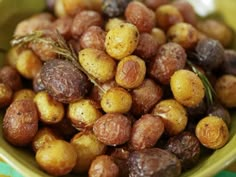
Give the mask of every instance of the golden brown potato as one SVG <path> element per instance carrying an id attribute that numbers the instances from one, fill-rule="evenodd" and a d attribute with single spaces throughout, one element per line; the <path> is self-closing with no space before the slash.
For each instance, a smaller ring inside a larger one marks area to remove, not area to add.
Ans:
<path id="1" fill-rule="evenodd" d="M 205 91 L 204 86 L 202 82 L 198 76 L 193 72 L 188 70 L 178 70 L 172 75 L 170 83 L 171 89 L 175 99 L 183 105 L 189 107 L 194 107 L 198 106 L 203 99 L 205 94 Z"/>
<path id="2" fill-rule="evenodd" d="M 183 18 L 180 12 L 177 8 L 172 5 L 168 4 L 164 5 L 162 5 L 156 9 L 156 16 L 157 26 L 166 31 L 167 31 L 169 27 L 177 23 L 182 22 L 183 22 Z"/>
<path id="3" fill-rule="evenodd" d="M 163 92 L 161 87 L 152 80 L 150 79 L 145 79 L 141 85 L 131 91 L 132 99 L 132 106 L 131 110 L 134 115 L 138 115 L 140 116 L 149 112 L 158 101 L 162 98 Z"/>
<path id="4" fill-rule="evenodd" d="M 175 42 L 179 44 L 184 48 L 186 49 L 190 49 L 195 47 L 198 41 L 198 36 L 199 34 L 197 30 L 191 25 L 187 23 L 182 22 L 174 25 L 169 28 L 167 33 L 167 37 L 169 41 Z"/>
<path id="5" fill-rule="evenodd" d="M 22 81 L 20 75 L 16 69 L 14 67 L 10 66 L 3 66 L 0 70 L 0 81 L 4 83 L 10 87 L 14 91 L 18 90 L 22 88 Z"/>
<path id="6" fill-rule="evenodd" d="M 37 107 L 39 113 L 39 117 L 42 122 L 49 124 L 53 124 L 58 122 L 61 121 L 64 116 L 64 108 L 63 104 L 55 100 L 45 91 L 41 91 L 36 94 L 34 98 L 34 101 Z"/>
<path id="7" fill-rule="evenodd" d="M 167 39 L 166 38 L 165 32 L 161 29 L 156 27 L 152 29 L 151 34 L 155 39 L 157 41 L 158 45 L 162 45 L 162 44 L 166 43 Z"/>
<path id="8" fill-rule="evenodd" d="M 76 163 L 77 156 L 75 148 L 69 143 L 63 140 L 55 140 L 50 142 L 49 142 L 44 146 L 37 151 L 36 156 L 36 160 L 40 167 L 50 175 L 59 176 L 65 175 L 69 173 L 75 165 Z"/>
<path id="9" fill-rule="evenodd" d="M 82 99 L 76 102 L 70 103 L 68 107 L 67 116 L 71 121 L 74 127 L 75 127 L 80 130 L 88 129 L 92 128 L 93 125 L 96 120 L 102 116 L 102 114 L 98 109 L 98 105 L 94 101 L 87 99 Z"/>
<path id="10" fill-rule="evenodd" d="M 216 81 L 215 88 L 216 94 L 219 99 L 226 107 L 231 108 L 235 108 L 236 106 L 236 96 L 235 92 L 236 88 L 236 76 L 232 75 L 223 75 Z"/>
<path id="11" fill-rule="evenodd" d="M 0 108 L 7 106 L 11 103 L 13 94 L 13 90 L 7 85 L 3 83 L 0 83 Z"/>
<path id="12" fill-rule="evenodd" d="M 154 108 L 151 114 L 161 117 L 165 127 L 165 131 L 171 136 L 176 135 L 183 131 L 185 129 L 188 120 L 186 111 L 184 107 L 174 99 L 167 99 L 169 100 L 164 100 L 159 102 Z"/>
<path id="13" fill-rule="evenodd" d="M 54 140 L 59 139 L 59 138 L 52 129 L 46 127 L 42 127 L 44 128 L 39 129 L 35 136 L 34 137 L 33 141 L 32 142 L 32 147 L 34 151 L 34 152 L 38 152 L 37 151 L 48 143 Z"/>
<path id="14" fill-rule="evenodd" d="M 54 8 L 54 12 L 57 17 L 64 17 L 68 15 L 65 9 L 63 2 L 63 0 L 56 0 L 55 3 Z"/>
<path id="15" fill-rule="evenodd" d="M 160 117 L 151 115 L 152 114 L 143 114 L 141 118 L 136 121 L 133 126 L 132 129 L 130 140 L 130 148 L 134 150 L 139 150 L 153 147 L 164 132 L 164 124 Z"/>
<path id="16" fill-rule="evenodd" d="M 106 52 L 111 56 L 116 59 L 120 60 L 125 57 L 131 54 L 136 48 L 138 44 L 139 38 L 139 32 L 136 26 L 132 24 L 128 23 L 122 23 L 119 27 L 113 28 L 109 31 L 108 32 L 106 36 L 105 43 Z"/>
<path id="17" fill-rule="evenodd" d="M 33 101 L 28 99 L 29 100 L 21 100 L 13 102 L 7 109 L 3 119 L 3 135 L 6 140 L 10 143 L 16 146 L 24 146 L 29 144 L 33 139 L 38 130 L 38 115 L 36 106 Z"/>
<path id="18" fill-rule="evenodd" d="M 13 96 L 13 101 L 15 101 L 25 99 L 29 99 L 33 100 L 35 96 L 35 92 L 33 90 L 29 89 L 23 89 L 16 91 Z"/>
<path id="19" fill-rule="evenodd" d="M 200 120 L 197 125 L 195 131 L 195 133 L 201 144 L 208 148 L 213 149 L 218 149 L 224 146 L 227 142 L 229 138 L 229 131 L 225 122 L 220 118 L 216 116 L 209 116 Z"/>
<path id="20" fill-rule="evenodd" d="M 18 47 L 13 47 L 11 48 L 7 51 L 7 53 L 5 59 L 6 64 L 12 66 L 14 68 L 16 68 L 16 64 L 20 51 Z"/>
<path id="21" fill-rule="evenodd" d="M 111 31 L 109 30 L 114 29 L 118 27 L 122 24 L 126 22 L 122 19 L 118 18 L 110 18 L 105 25 L 105 31 Z"/>
<path id="22" fill-rule="evenodd" d="M 119 61 L 116 72 L 115 79 L 118 85 L 128 89 L 138 87 L 143 82 L 146 72 L 146 66 L 144 61 L 140 58 L 134 55 L 131 55 L 124 58 L 120 61 Z"/>
<path id="23" fill-rule="evenodd" d="M 113 112 L 121 113 L 125 113 L 129 111 L 132 105 L 132 98 L 129 92 L 124 89 L 125 88 L 119 87 L 112 87 L 112 88 L 105 92 L 105 93 L 102 97 L 101 102 L 101 106 L 104 111 L 108 113 L 115 113 Z"/>
<path id="24" fill-rule="evenodd" d="M 75 166 L 73 170 L 73 172 L 78 173 L 83 173 L 88 171 L 91 164 L 94 159 L 99 155 L 101 155 L 105 153 L 106 147 L 104 144 L 97 140 L 96 136 L 91 132 L 81 132 L 77 134 L 72 138 L 71 143 L 76 149 L 77 155 L 77 161 Z"/>
<path id="25" fill-rule="evenodd" d="M 97 157 L 94 159 L 89 169 L 89 177 L 96 177 L 100 176 L 105 177 L 118 177 L 119 173 L 119 168 L 115 163 L 110 156 L 106 155 L 102 155 Z"/>
<path id="26" fill-rule="evenodd" d="M 115 75 L 115 71 L 116 65 L 115 60 L 105 53 L 104 51 L 96 49 L 91 48 L 87 48 L 82 50 L 79 52 L 79 61 L 82 67 L 91 75 L 99 81 L 101 82 L 105 82 L 111 80 Z"/>
<path id="27" fill-rule="evenodd" d="M 38 57 L 30 50 L 25 50 L 23 51 L 22 51 L 17 60 L 16 64 L 16 68 L 21 75 L 28 79 L 33 79 L 40 70 L 42 66 L 42 63 Z"/>

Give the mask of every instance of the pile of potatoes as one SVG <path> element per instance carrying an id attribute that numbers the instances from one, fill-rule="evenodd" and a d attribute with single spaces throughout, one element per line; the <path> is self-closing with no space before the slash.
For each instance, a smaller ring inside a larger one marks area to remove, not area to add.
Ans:
<path id="1" fill-rule="evenodd" d="M 37 14 L 20 22 L 16 27 L 14 36 L 26 36 L 40 30 L 43 34 L 42 40 L 57 40 L 57 32 L 63 37 L 67 44 L 73 48 L 77 61 L 70 60 L 71 53 L 64 55 L 59 55 L 49 43 L 32 41 L 22 47 L 14 46 L 6 53 L 6 64 L 0 68 L 0 107 L 6 110 L 3 120 L 3 136 L 12 145 L 31 149 L 40 168 L 51 175 L 62 176 L 69 173 L 82 174 L 87 174 L 91 177 L 100 176 L 104 177 L 149 176 L 176 177 L 197 164 L 201 154 L 201 148 L 218 149 L 224 146 L 228 142 L 231 118 L 228 109 L 236 109 L 236 51 L 229 49 L 233 36 L 231 29 L 223 23 L 212 19 L 199 21 L 191 5 L 187 2 L 180 0 L 172 2 L 168 0 L 117 1 L 113 0 L 57 0 L 48 2 L 48 11 Z M 210 82 L 215 90 L 214 103 L 209 105 L 206 100 L 209 89 L 186 61 L 191 61 L 197 70 L 203 74 Z"/>

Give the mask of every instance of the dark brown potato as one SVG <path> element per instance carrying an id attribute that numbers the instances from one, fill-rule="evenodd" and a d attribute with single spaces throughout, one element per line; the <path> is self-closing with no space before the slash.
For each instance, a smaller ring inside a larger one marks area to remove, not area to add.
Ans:
<path id="1" fill-rule="evenodd" d="M 151 115 L 152 114 L 145 114 L 138 120 L 134 123 L 131 134 L 130 142 L 130 148 L 134 150 L 139 150 L 153 147 L 164 132 L 164 124 L 161 119 L 160 117 Z"/>
<path id="2" fill-rule="evenodd" d="M 198 106 L 194 107 L 186 107 L 186 109 L 188 116 L 189 120 L 199 119 L 203 117 L 204 117 L 205 113 L 206 115 L 207 110 L 207 106 L 205 102 L 204 101 L 203 99 L 199 104 Z"/>
<path id="3" fill-rule="evenodd" d="M 7 85 L 14 91 L 16 91 L 22 88 L 22 82 L 21 77 L 17 70 L 11 66 L 5 66 L 0 69 L 0 81 Z"/>
<path id="4" fill-rule="evenodd" d="M 141 33 L 140 36 L 137 48 L 135 49 L 134 54 L 135 54 L 143 59 L 148 60 L 146 59 L 150 59 L 150 58 L 155 56 L 157 52 L 157 50 L 159 46 L 157 41 L 156 40 L 151 34 L 147 33 Z"/>
<path id="5" fill-rule="evenodd" d="M 7 85 L 3 83 L 0 83 L 0 108 L 7 106 L 11 103 L 13 95 L 13 92 L 11 88 Z"/>
<path id="6" fill-rule="evenodd" d="M 137 1 L 133 1 L 129 3 L 125 11 L 125 16 L 127 21 L 133 24 L 137 27 L 140 32 L 150 32 L 155 25 L 155 13 L 150 9 L 146 7 L 143 3 Z"/>
<path id="7" fill-rule="evenodd" d="M 37 92 L 45 90 L 44 84 L 42 82 L 40 74 L 40 70 L 36 75 L 33 80 L 33 89 L 36 93 Z"/>
<path id="8" fill-rule="evenodd" d="M 200 143 L 193 133 L 187 132 L 183 132 L 176 136 L 170 138 L 167 143 L 166 146 L 166 150 L 176 155 L 180 161 L 181 163 L 182 169 L 185 170 L 192 168 L 198 162 L 200 154 Z"/>
<path id="9" fill-rule="evenodd" d="M 132 105 L 131 110 L 134 115 L 138 115 L 139 116 L 143 114 L 148 113 L 153 107 L 162 97 L 163 93 L 162 88 L 153 81 L 154 80 L 149 79 L 145 79 L 141 85 L 137 88 L 133 89 L 131 93 L 132 99 Z"/>
<path id="10" fill-rule="evenodd" d="M 184 68 L 186 60 L 186 56 L 187 57 L 184 49 L 179 44 L 171 42 L 170 42 L 161 46 L 158 50 L 156 57 L 151 60 L 148 71 L 151 76 L 163 84 L 169 84 L 170 80 L 170 78 L 174 73 L 176 71 L 180 69 Z"/>
<path id="11" fill-rule="evenodd" d="M 225 74 L 229 74 L 236 75 L 236 51 L 234 50 L 225 50 L 224 55 L 224 59 L 222 65 L 220 67 L 221 71 Z"/>
<path id="12" fill-rule="evenodd" d="M 117 165 L 114 162 L 110 156 L 106 155 L 102 155 L 97 157 L 93 160 L 88 173 L 89 173 L 89 177 L 100 177 L 98 176 L 107 177 L 118 177 L 119 173 L 119 169 Z"/>
<path id="13" fill-rule="evenodd" d="M 90 10 L 85 10 L 81 12 L 80 12 L 74 17 L 71 29 L 72 35 L 75 38 L 77 38 L 81 36 L 83 32 L 84 32 L 91 26 L 101 26 L 103 22 L 102 16 L 98 12 Z"/>
<path id="14" fill-rule="evenodd" d="M 128 160 L 128 164 L 130 172 L 129 177 L 177 177 L 180 175 L 181 171 L 181 164 L 177 157 L 171 153 L 165 150 L 157 148 L 149 148 L 151 149 L 146 149 L 139 151 L 135 151 L 131 153 Z"/>
<path id="15" fill-rule="evenodd" d="M 33 101 L 28 99 L 26 100 L 21 100 L 13 102 L 8 108 L 4 117 L 3 122 L 3 135 L 6 140 L 10 143 L 16 146 L 24 146 L 29 144 L 33 139 L 38 129 L 38 116 L 37 109 Z"/>
<path id="16" fill-rule="evenodd" d="M 91 26 L 84 32 L 80 39 L 80 46 L 83 48 L 94 48 L 96 49 L 105 51 L 105 39 L 106 33 L 101 27 L 95 26 Z"/>
<path id="17" fill-rule="evenodd" d="M 58 101 L 63 103 L 67 103 L 75 101 L 80 99 L 88 92 L 89 86 L 90 85 L 88 80 L 86 76 L 69 61 L 66 60 L 54 59 L 53 60 L 47 61 L 43 66 L 40 73 L 41 78 L 42 82 L 44 85 L 47 92 Z"/>
<path id="18" fill-rule="evenodd" d="M 128 4 L 131 0 L 102 0 L 102 12 L 109 17 L 116 17 L 120 16 L 124 13 L 125 9 L 126 8 Z"/>
<path id="19" fill-rule="evenodd" d="M 160 6 L 166 4 L 170 3 L 169 2 L 169 0 L 144 0 L 145 5 L 150 8 L 154 10 L 155 10 Z"/>
<path id="20" fill-rule="evenodd" d="M 107 113 L 101 117 L 95 122 L 93 127 L 93 131 L 98 140 L 104 143 L 104 144 L 113 146 L 120 145 L 125 143 L 129 140 L 131 131 L 131 123 L 129 119 L 125 116 L 119 113 Z"/>
<path id="21" fill-rule="evenodd" d="M 71 30 L 72 22 L 72 18 L 68 16 L 66 16 L 64 17 L 58 18 L 58 19 L 54 21 L 51 25 L 51 29 L 54 31 L 58 31 L 65 39 L 69 39 L 71 36 Z"/>

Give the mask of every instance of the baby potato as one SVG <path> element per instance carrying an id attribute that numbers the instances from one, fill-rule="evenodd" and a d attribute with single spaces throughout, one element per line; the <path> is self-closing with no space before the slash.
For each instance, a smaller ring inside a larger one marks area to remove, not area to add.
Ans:
<path id="1" fill-rule="evenodd" d="M 42 91 L 45 90 L 45 87 L 43 83 L 42 84 L 42 80 L 40 76 L 40 72 L 38 73 L 37 73 L 33 80 L 33 84 L 32 82 L 33 86 L 33 90 L 36 92 Z"/>
<path id="2" fill-rule="evenodd" d="M 113 87 L 107 91 L 102 97 L 101 102 L 101 106 L 103 110 L 107 113 L 116 113 L 114 112 L 121 113 L 125 113 L 129 111 L 132 105 L 132 98 L 129 92 L 124 89 L 125 88 L 117 87 Z"/>
<path id="3" fill-rule="evenodd" d="M 55 100 L 45 91 L 41 91 L 36 94 L 34 98 L 34 101 L 37 107 L 39 113 L 39 117 L 42 122 L 49 124 L 53 124 L 58 122 L 61 121 L 64 116 L 64 108 L 63 104 Z"/>
<path id="4" fill-rule="evenodd" d="M 56 0 L 55 3 L 54 8 L 54 12 L 57 17 L 64 17 L 68 15 L 65 9 L 63 2 L 63 0 Z"/>
<path id="5" fill-rule="evenodd" d="M 100 176 L 105 177 L 118 177 L 119 175 L 119 168 L 116 164 L 112 159 L 110 156 L 106 155 L 102 155 L 97 157 L 94 159 L 89 169 L 89 177 L 96 177 Z"/>
<path id="6" fill-rule="evenodd" d="M 218 149 L 224 146 L 227 142 L 229 138 L 229 131 L 226 124 L 223 119 L 220 118 L 216 116 L 207 116 L 199 121 L 196 127 L 195 132 L 195 133 L 201 144 L 208 148 L 213 149 Z"/>
<path id="7" fill-rule="evenodd" d="M 155 39 L 157 42 L 159 47 L 160 44 L 161 45 L 165 44 L 167 40 L 166 37 L 165 32 L 161 29 L 156 27 L 152 29 L 151 34 Z"/>
<path id="8" fill-rule="evenodd" d="M 42 127 L 44 128 L 39 129 L 34 138 L 32 142 L 32 147 L 35 153 L 36 151 L 37 153 L 37 151 L 48 143 L 54 140 L 60 139 L 59 138 L 52 129 L 46 127 Z"/>
<path id="9" fill-rule="evenodd" d="M 118 27 L 122 24 L 126 22 L 122 19 L 118 18 L 110 18 L 105 25 L 105 31 L 111 31 L 109 30 L 114 29 Z"/>
<path id="10" fill-rule="evenodd" d="M 169 100 L 164 100 L 158 103 L 154 108 L 152 112 L 152 114 L 158 116 L 162 118 L 164 124 L 165 130 L 170 136 L 176 135 L 183 131 L 185 129 L 188 120 L 186 111 L 184 107 L 174 99 L 167 99 Z"/>
<path id="11" fill-rule="evenodd" d="M 11 87 L 12 90 L 14 91 L 18 90 L 22 88 L 22 81 L 20 75 L 16 69 L 14 67 L 10 66 L 3 66 L 0 70 L 0 78 L 1 82 L 2 82 Z"/>
<path id="12" fill-rule="evenodd" d="M 13 90 L 7 85 L 3 83 L 0 83 L 0 108 L 7 106 L 11 103 L 13 94 Z"/>
<path id="13" fill-rule="evenodd" d="M 198 31 L 191 25 L 187 23 L 181 22 L 182 23 L 178 23 L 170 27 L 167 33 L 167 37 L 169 40 L 170 41 L 175 42 L 181 45 L 183 48 L 188 49 L 194 48 L 197 43 L 198 39 Z"/>
<path id="14" fill-rule="evenodd" d="M 186 107 L 194 107 L 198 106 L 203 99 L 205 94 L 205 91 L 204 86 L 201 80 L 196 74 L 191 71 L 182 69 L 177 71 L 172 75 L 170 83 L 171 89 L 176 100 Z"/>
<path id="15" fill-rule="evenodd" d="M 109 55 L 118 60 L 120 60 L 125 57 L 133 53 L 133 52 L 136 48 L 138 44 L 139 38 L 139 32 L 136 26 L 132 24 L 128 23 L 122 23 L 122 24 L 115 28 L 113 28 L 107 33 L 105 41 L 105 45 L 106 51 Z"/>
<path id="16" fill-rule="evenodd" d="M 50 142 L 49 142 L 44 146 L 37 151 L 35 156 L 36 160 L 40 167 L 50 175 L 59 176 L 65 175 L 69 173 L 75 165 L 76 163 L 77 156 L 75 148 L 69 143 L 63 140 L 55 140 Z"/>
<path id="17" fill-rule="evenodd" d="M 236 88 L 236 76 L 232 75 L 223 75 L 216 81 L 215 88 L 216 94 L 219 99 L 226 107 L 231 108 L 235 108 L 236 106 L 236 96 L 235 92 Z"/>
<path id="18" fill-rule="evenodd" d="M 20 52 L 18 47 L 13 47 L 11 48 L 7 51 L 7 52 L 5 60 L 6 64 L 14 68 L 16 67 L 16 62 L 18 58 Z"/>
<path id="19" fill-rule="evenodd" d="M 33 101 L 28 99 L 29 100 L 20 100 L 12 102 L 12 103 L 7 109 L 3 119 L 3 137 L 10 143 L 16 146 L 25 146 L 29 144 L 33 139 L 38 130 L 38 114 L 36 106 Z"/>
<path id="20" fill-rule="evenodd" d="M 116 64 L 113 58 L 112 58 L 103 51 L 101 50 L 91 48 L 87 48 L 82 50 L 79 52 L 79 61 L 82 67 L 91 75 L 99 81 L 101 82 L 105 82 L 112 79 L 114 77 L 115 73 Z"/>
<path id="21" fill-rule="evenodd" d="M 72 138 L 71 143 L 75 148 L 77 153 L 77 161 L 75 167 L 73 168 L 73 172 L 76 173 L 83 173 L 88 171 L 90 166 L 92 162 L 96 157 L 105 153 L 106 147 L 103 143 L 100 142 L 92 132 L 88 131 L 86 132 L 82 132 L 78 133 Z"/>
<path id="22" fill-rule="evenodd" d="M 33 100 L 35 96 L 35 92 L 33 90 L 29 89 L 23 89 L 16 91 L 13 96 L 13 101 L 21 100 L 25 99 L 29 99 Z"/>
<path id="23" fill-rule="evenodd" d="M 24 50 L 26 51 L 22 51 L 17 60 L 16 64 L 16 68 L 21 75 L 28 79 L 33 79 L 40 70 L 42 66 L 42 63 L 38 57 L 30 50 Z"/>
<path id="24" fill-rule="evenodd" d="M 115 79 L 118 85 L 119 85 L 125 88 L 129 89 L 138 87 L 143 82 L 146 72 L 146 66 L 144 61 L 140 58 L 134 55 L 131 55 L 124 58 L 120 61 L 119 61 L 116 72 Z"/>
<path id="25" fill-rule="evenodd" d="M 87 99 L 81 99 L 81 100 L 69 104 L 68 109 L 67 116 L 71 121 L 74 127 L 75 127 L 80 130 L 85 130 L 83 129 L 91 128 L 93 124 L 98 118 L 102 116 L 102 113 L 98 110 L 98 106 L 97 103 L 91 100 Z"/>

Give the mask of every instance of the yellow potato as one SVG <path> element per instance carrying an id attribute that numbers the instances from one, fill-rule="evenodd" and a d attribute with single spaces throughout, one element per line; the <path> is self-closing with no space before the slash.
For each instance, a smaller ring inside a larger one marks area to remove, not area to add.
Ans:
<path id="1" fill-rule="evenodd" d="M 139 38 L 139 32 L 136 26 L 132 24 L 128 23 L 124 23 L 120 25 L 119 26 L 119 27 L 114 28 L 109 31 L 108 32 L 106 36 L 105 43 L 106 52 L 111 56 L 114 58 L 119 60 L 133 53 L 133 52 L 136 48 L 138 44 Z"/>
<path id="2" fill-rule="evenodd" d="M 167 40 L 166 37 L 165 32 L 161 29 L 156 27 L 152 29 L 151 34 L 156 40 L 159 45 L 165 44 Z"/>
<path id="3" fill-rule="evenodd" d="M 144 61 L 138 57 L 134 55 L 130 55 L 122 59 L 118 64 L 115 77 L 117 84 L 123 87 L 128 89 L 135 88 L 141 85 L 144 79 L 146 72 L 146 66 Z"/>
<path id="4" fill-rule="evenodd" d="M 229 131 L 226 124 L 223 119 L 216 116 L 209 116 L 200 120 L 197 125 L 195 131 L 197 137 L 201 143 L 203 145 L 208 148 L 214 149 L 218 149 L 224 146 L 227 142 L 229 138 Z"/>
<path id="5" fill-rule="evenodd" d="M 105 25 L 105 31 L 111 31 L 109 30 L 114 29 L 118 27 L 122 24 L 126 22 L 125 21 L 119 18 L 110 18 Z"/>
<path id="6" fill-rule="evenodd" d="M 125 113 L 129 111 L 132 105 L 132 98 L 129 92 L 124 89 L 120 87 L 113 87 L 107 91 L 102 97 L 101 102 L 101 106 L 103 110 L 107 113 Z"/>
<path id="7" fill-rule="evenodd" d="M 7 106 L 11 103 L 12 99 L 13 93 L 12 89 L 7 85 L 3 83 L 0 83 L 0 108 Z"/>
<path id="8" fill-rule="evenodd" d="M 177 71 L 172 75 L 170 83 L 171 89 L 175 99 L 180 103 L 185 106 L 190 107 L 197 107 L 203 99 L 205 94 L 205 91 L 203 83 L 197 75 L 191 71 L 182 69 Z"/>
<path id="9" fill-rule="evenodd" d="M 91 48 L 87 48 L 82 50 L 79 52 L 79 61 L 83 68 L 91 75 L 99 81 L 101 82 L 105 82 L 112 79 L 114 77 L 115 73 L 116 64 L 114 59 L 112 58 L 103 51 L 101 50 Z"/>
<path id="10" fill-rule="evenodd" d="M 63 17 L 68 15 L 65 9 L 63 2 L 63 0 L 56 0 L 55 2 L 54 9 L 55 15 L 58 17 Z"/>
<path id="11" fill-rule="evenodd" d="M 17 47 L 13 47 L 9 49 L 7 53 L 6 58 L 5 60 L 7 64 L 15 68 L 16 66 L 16 64 L 19 54 L 20 53 L 18 48 Z"/>
<path id="12" fill-rule="evenodd" d="M 183 131 L 185 129 L 188 120 L 186 111 L 184 107 L 174 99 L 167 99 L 169 100 L 164 100 L 158 103 L 154 108 L 152 112 L 152 114 L 158 116 L 162 118 L 164 124 L 165 130 L 170 136 L 176 135 Z"/>
<path id="13" fill-rule="evenodd" d="M 16 62 L 16 68 L 21 75 L 28 79 L 33 79 L 40 70 L 42 66 L 42 63 L 40 59 L 30 50 L 26 50 L 22 52 L 21 53 L 18 58 Z"/>
<path id="14" fill-rule="evenodd" d="M 102 113 L 98 110 L 98 106 L 94 101 L 87 99 L 81 99 L 81 100 L 69 104 L 68 109 L 67 116 L 71 121 L 74 127 L 75 127 L 80 130 L 80 129 L 82 130 L 87 128 L 91 128 L 93 124 L 98 118 L 102 116 Z"/>
<path id="15" fill-rule="evenodd" d="M 13 101 L 25 99 L 29 99 L 33 100 L 35 96 L 35 92 L 31 89 L 23 89 L 16 91 L 13 96 Z"/>
<path id="16" fill-rule="evenodd" d="M 64 116 L 64 108 L 63 104 L 55 100 L 45 91 L 41 91 L 36 94 L 34 98 L 34 102 L 35 102 L 39 113 L 39 117 L 42 122 L 49 124 L 53 124 L 58 122 L 62 120 Z"/>
<path id="17" fill-rule="evenodd" d="M 94 159 L 99 155 L 101 155 L 105 153 L 106 147 L 104 144 L 97 140 L 96 136 L 91 132 L 80 132 L 73 137 L 71 141 L 72 145 L 76 148 L 77 156 L 78 156 L 76 164 L 73 170 L 73 172 L 78 173 L 83 173 L 88 171 L 91 164 Z"/>

